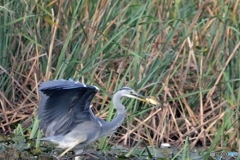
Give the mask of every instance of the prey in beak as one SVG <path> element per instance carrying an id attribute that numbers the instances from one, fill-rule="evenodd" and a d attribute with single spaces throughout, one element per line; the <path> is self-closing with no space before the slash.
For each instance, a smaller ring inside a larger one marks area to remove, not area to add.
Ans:
<path id="1" fill-rule="evenodd" d="M 147 97 L 143 96 L 140 94 L 134 91 L 135 92 L 131 92 L 131 96 L 134 97 L 134 98 L 147 103 L 153 105 L 158 106 L 158 107 L 162 106 L 162 105 L 158 99 L 157 97 L 153 96 L 149 96 Z"/>

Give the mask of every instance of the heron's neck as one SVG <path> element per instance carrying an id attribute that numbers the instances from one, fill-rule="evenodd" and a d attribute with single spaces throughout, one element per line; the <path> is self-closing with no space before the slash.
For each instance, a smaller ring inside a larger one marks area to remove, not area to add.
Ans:
<path id="1" fill-rule="evenodd" d="M 106 124 L 103 129 L 104 130 L 106 130 L 103 132 L 110 134 L 114 132 L 118 127 L 120 127 L 125 117 L 126 113 L 125 107 L 122 105 L 121 100 L 122 95 L 121 95 L 117 93 L 113 96 L 113 104 L 114 106 L 117 111 L 117 116 L 111 121 L 106 123 Z M 105 132 L 106 131 L 108 132 Z"/>

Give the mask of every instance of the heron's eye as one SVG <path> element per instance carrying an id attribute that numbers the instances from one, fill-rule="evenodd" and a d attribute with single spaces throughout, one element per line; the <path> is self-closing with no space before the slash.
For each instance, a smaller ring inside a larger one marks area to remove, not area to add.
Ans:
<path id="1" fill-rule="evenodd" d="M 136 94 L 132 91 L 130 91 L 130 94 L 132 95 Z"/>

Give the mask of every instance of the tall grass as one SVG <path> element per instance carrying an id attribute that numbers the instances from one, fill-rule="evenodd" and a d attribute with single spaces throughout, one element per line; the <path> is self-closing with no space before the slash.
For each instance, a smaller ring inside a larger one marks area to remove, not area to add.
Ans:
<path id="1" fill-rule="evenodd" d="M 144 0 L 144 1 L 129 0 L 115 1 L 108 0 L 96 1 L 92 0 L 84 1 L 49 1 L 45 0 L 31 1 L 13 1 L 5 0 L 0 9 L 0 84 L 1 110 L 0 114 L 1 132 L 6 133 L 12 132 L 18 123 L 26 122 L 29 116 L 34 117 L 34 110 L 37 106 L 39 98 L 37 92 L 39 83 L 50 79 L 71 78 L 90 84 L 98 86 L 101 90 L 94 100 L 92 108 L 96 115 L 111 121 L 115 112 L 111 103 L 111 96 L 115 91 L 123 86 L 130 86 L 145 95 L 151 95 L 158 96 L 164 104 L 166 109 L 162 110 L 131 100 L 123 102 L 127 106 L 128 116 L 115 135 L 101 140 L 98 146 L 102 149 L 117 143 L 133 146 L 141 140 L 151 145 L 158 145 L 162 142 L 167 142 L 179 146 L 183 146 L 188 136 L 191 146 L 210 146 L 210 151 L 219 148 L 226 150 L 239 150 L 239 113 L 240 91 L 239 87 L 240 69 L 240 52 L 239 48 L 240 42 L 239 21 L 240 9 L 239 1 L 197 1 L 191 0 L 169 1 L 165 0 L 157 1 Z"/>

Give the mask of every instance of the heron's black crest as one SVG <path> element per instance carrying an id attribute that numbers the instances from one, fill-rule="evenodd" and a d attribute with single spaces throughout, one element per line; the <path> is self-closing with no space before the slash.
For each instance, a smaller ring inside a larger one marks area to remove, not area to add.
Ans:
<path id="1" fill-rule="evenodd" d="M 126 90 L 134 90 L 132 88 L 128 87 L 124 87 L 120 89 L 117 91 Z"/>

